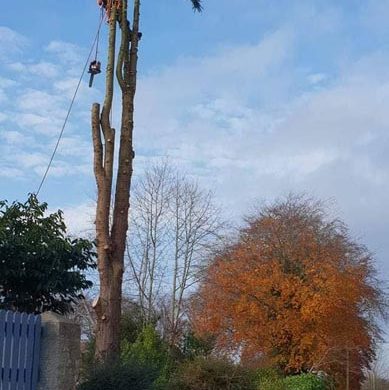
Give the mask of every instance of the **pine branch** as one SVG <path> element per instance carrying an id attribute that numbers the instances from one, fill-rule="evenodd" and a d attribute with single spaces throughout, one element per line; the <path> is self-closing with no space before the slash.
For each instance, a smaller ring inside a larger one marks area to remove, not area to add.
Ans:
<path id="1" fill-rule="evenodd" d="M 202 0 L 191 0 L 193 7 L 194 10 L 200 12 L 201 12 L 203 8 L 202 5 Z"/>

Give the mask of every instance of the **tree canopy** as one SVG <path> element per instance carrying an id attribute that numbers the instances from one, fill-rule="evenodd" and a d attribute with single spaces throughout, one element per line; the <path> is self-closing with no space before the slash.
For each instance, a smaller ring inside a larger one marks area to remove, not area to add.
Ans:
<path id="1" fill-rule="evenodd" d="M 242 229 L 236 243 L 225 247 L 209 266 L 207 275 L 194 302 L 194 322 L 198 332 L 216 335 L 219 350 L 240 355 L 242 361 L 259 365 L 269 364 L 278 366 L 286 373 L 293 374 L 312 371 L 322 371 L 332 374 L 341 384 L 348 374 L 353 389 L 357 389 L 364 370 L 374 358 L 374 348 L 380 333 L 376 320 L 384 304 L 384 294 L 377 281 L 371 255 L 365 247 L 351 238 L 347 228 L 341 221 L 330 219 L 320 203 L 297 197 L 292 197 L 284 201 L 263 209 L 247 220 L 247 227 Z"/>
<path id="2" fill-rule="evenodd" d="M 85 239 L 78 238 L 72 239 L 66 235 L 66 229 L 62 212 L 58 211 L 47 215 L 47 203 L 40 203 L 35 195 L 30 195 L 25 203 L 15 202 L 10 204 L 6 201 L 0 201 L 0 308 L 23 311 L 30 313 L 38 313 L 50 310 L 60 313 L 64 313 L 70 310 L 72 302 L 77 298 L 82 297 L 82 290 L 92 286 L 92 282 L 87 279 L 84 272 L 91 268 L 95 267 L 95 256 L 93 243 Z"/>

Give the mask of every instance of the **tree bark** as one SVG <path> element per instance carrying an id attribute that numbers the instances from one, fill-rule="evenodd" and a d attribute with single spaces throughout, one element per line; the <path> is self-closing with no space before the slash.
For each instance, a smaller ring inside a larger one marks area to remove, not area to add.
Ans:
<path id="1" fill-rule="evenodd" d="M 132 165 L 134 154 L 132 145 L 134 102 L 136 87 L 136 79 L 140 1 L 134 0 L 134 27 L 131 33 L 127 16 L 128 1 L 124 1 L 112 1 L 108 3 L 110 20 L 109 35 L 108 58 L 106 72 L 106 92 L 103 108 L 100 115 L 100 107 L 96 102 L 92 108 L 92 133 L 94 152 L 94 170 L 97 186 L 96 229 L 96 236 L 100 285 L 100 291 L 99 296 L 94 305 L 97 316 L 96 345 L 96 357 L 100 360 L 105 361 L 118 358 L 120 354 L 120 327 L 122 292 L 122 284 L 124 265 L 124 256 L 128 226 L 129 200 L 132 171 Z M 116 74 L 122 93 L 122 113 L 120 131 L 119 158 L 113 209 L 112 226 L 110 226 L 115 136 L 115 130 L 111 127 L 110 118 L 114 89 L 116 31 L 118 21 L 121 29 L 121 42 L 116 69 Z M 102 143 L 102 135 L 104 140 L 104 147 Z"/>

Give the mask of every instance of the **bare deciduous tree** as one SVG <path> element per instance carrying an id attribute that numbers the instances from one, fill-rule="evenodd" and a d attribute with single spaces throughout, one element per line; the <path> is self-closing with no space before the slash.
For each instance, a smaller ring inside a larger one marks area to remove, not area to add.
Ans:
<path id="1" fill-rule="evenodd" d="M 130 234 L 127 247 L 129 273 L 136 287 L 135 294 L 147 323 L 154 317 L 154 309 L 156 301 L 161 291 L 163 276 L 166 268 L 163 263 L 169 246 L 168 235 L 168 210 L 171 197 L 171 171 L 166 164 L 152 166 L 136 184 L 133 193 L 133 202 Z"/>
<path id="2" fill-rule="evenodd" d="M 175 343 L 180 331 L 180 325 L 185 316 L 185 301 L 188 294 L 198 281 L 201 275 L 202 266 L 220 237 L 223 226 L 220 216 L 220 212 L 214 205 L 212 193 L 204 191 L 194 182 L 164 163 L 150 167 L 135 186 L 130 234 L 130 245 L 128 245 L 128 278 L 136 284 L 135 294 L 143 310 L 146 319 L 155 318 L 156 312 L 163 313 L 165 331 L 168 335 L 170 342 Z"/>
<path id="3" fill-rule="evenodd" d="M 92 306 L 92 299 L 86 295 L 85 298 L 77 300 L 73 306 L 73 311 L 67 315 L 67 317 L 80 325 L 81 331 L 81 338 L 84 340 L 92 340 L 95 336 L 96 320 L 96 316 Z"/>
<path id="4" fill-rule="evenodd" d="M 362 387 L 363 390 L 389 390 L 389 374 L 387 358 L 382 347 L 377 351 L 375 360 L 371 366 L 370 370 L 367 371 L 366 375 L 366 379 Z"/>
<path id="5" fill-rule="evenodd" d="M 189 181 L 177 176 L 173 184 L 171 206 L 171 214 L 173 225 L 171 237 L 174 243 L 171 296 L 170 332 L 171 344 L 175 343 L 179 334 L 180 323 L 185 313 L 184 309 L 185 295 L 199 280 L 204 262 L 209 255 L 209 251 L 215 243 L 215 238 L 219 238 L 219 232 L 222 225 L 219 218 L 220 212 L 214 205 L 212 194 L 201 190 L 197 183 Z"/>

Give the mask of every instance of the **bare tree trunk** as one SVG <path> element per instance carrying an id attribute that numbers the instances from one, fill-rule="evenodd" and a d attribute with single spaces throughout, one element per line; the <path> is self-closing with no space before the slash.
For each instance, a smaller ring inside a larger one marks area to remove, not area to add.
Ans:
<path id="1" fill-rule="evenodd" d="M 185 308 L 185 296 L 188 292 L 199 280 L 201 273 L 201 262 L 207 255 L 208 245 L 211 241 L 214 245 L 223 225 L 219 217 L 219 210 L 213 207 L 212 195 L 201 191 L 196 183 L 185 182 L 177 178 L 175 183 L 172 212 L 173 212 L 175 241 L 173 274 L 172 278 L 170 326 L 170 342 L 173 346 L 179 337 L 182 320 L 186 313 Z"/>
<path id="2" fill-rule="evenodd" d="M 130 279 L 136 283 L 131 292 L 137 295 L 144 317 L 144 321 L 148 323 L 155 319 L 155 302 L 160 296 L 160 290 L 163 283 L 163 275 L 166 270 L 167 264 L 163 264 L 166 256 L 166 250 L 169 244 L 167 217 L 169 204 L 171 183 L 170 170 L 167 165 L 153 166 L 136 185 L 133 191 L 133 199 L 131 225 L 129 240 L 132 244 L 128 246 L 128 263 L 130 270 Z"/>
<path id="3" fill-rule="evenodd" d="M 178 343 L 187 314 L 185 305 L 187 298 L 201 276 L 202 263 L 209 253 L 210 246 L 215 246 L 217 242 L 224 225 L 220 218 L 220 212 L 213 204 L 212 195 L 201 190 L 197 185 L 167 166 L 165 162 L 146 171 L 145 176 L 136 187 L 134 191 L 132 230 L 130 236 L 132 244 L 128 252 L 130 279 L 136 281 L 132 287 L 139 298 L 140 306 L 144 309 L 145 321 L 149 321 L 154 313 L 162 314 L 164 335 L 173 346 Z M 165 305 L 156 305 L 157 300 Z"/>
<path id="4" fill-rule="evenodd" d="M 108 3 L 110 19 L 108 57 L 106 76 L 106 91 L 104 105 L 100 116 L 100 107 L 96 102 L 92 108 L 92 129 L 94 152 L 94 170 L 97 186 L 96 233 L 98 260 L 98 268 L 100 280 L 100 294 L 94 305 L 97 317 L 96 344 L 96 357 L 102 360 L 116 359 L 120 352 L 120 328 L 122 289 L 122 282 L 124 266 L 124 255 L 128 225 L 129 203 L 129 196 L 132 172 L 132 164 L 134 155 L 132 144 L 134 101 L 136 86 L 136 79 L 140 0 L 134 0 L 134 8 L 133 31 L 131 32 L 127 17 L 127 1 L 117 1 L 113 0 Z M 122 112 L 120 133 L 119 156 L 113 210 L 112 227 L 110 224 L 115 132 L 111 127 L 110 118 L 114 87 L 115 51 L 117 24 L 118 20 L 121 31 L 121 42 L 116 69 L 116 74 L 122 93 Z M 102 135 L 104 140 L 104 147 L 102 143 Z"/>

